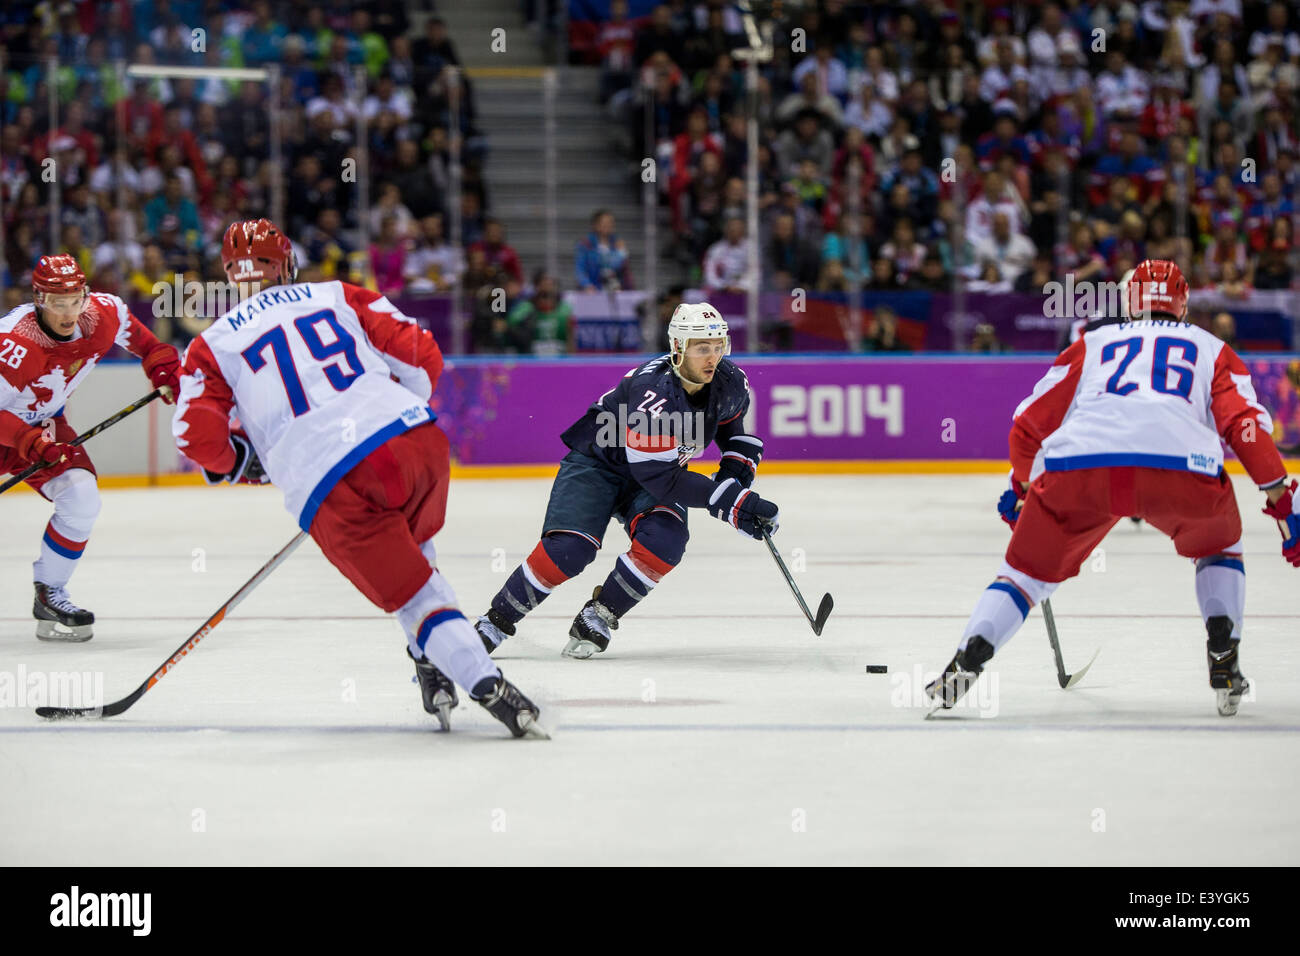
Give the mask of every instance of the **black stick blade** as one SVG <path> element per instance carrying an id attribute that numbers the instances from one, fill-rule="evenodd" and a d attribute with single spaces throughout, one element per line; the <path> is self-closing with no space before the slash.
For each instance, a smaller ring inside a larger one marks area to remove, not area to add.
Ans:
<path id="1" fill-rule="evenodd" d="M 37 716 L 52 720 L 82 717 L 97 717 L 102 716 L 103 712 L 102 708 L 70 708 L 46 706 L 42 706 L 35 709 Z"/>
<path id="2" fill-rule="evenodd" d="M 813 625 L 815 635 L 820 636 L 827 620 L 834 606 L 832 596 L 826 592 L 819 606 Z"/>

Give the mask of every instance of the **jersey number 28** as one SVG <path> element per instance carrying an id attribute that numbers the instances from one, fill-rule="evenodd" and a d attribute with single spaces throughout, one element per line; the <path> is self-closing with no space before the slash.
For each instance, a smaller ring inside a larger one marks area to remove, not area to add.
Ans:
<path id="1" fill-rule="evenodd" d="M 320 366 L 329 384 L 339 391 L 344 391 L 365 371 L 357 355 L 355 339 L 342 327 L 333 311 L 322 310 L 296 319 L 293 325 L 312 356 L 321 363 L 340 355 L 342 362 Z M 294 415 L 298 417 L 310 410 L 300 376 L 294 362 L 285 328 L 277 325 L 261 336 L 241 353 L 252 371 L 257 374 L 268 363 L 264 354 L 269 346 L 282 381 Z M 327 343 L 322 340 L 318 327 L 323 322 L 334 332 L 335 341 Z"/>
<path id="2" fill-rule="evenodd" d="M 1185 400 L 1190 400 L 1198 349 L 1194 343 L 1185 339 L 1169 336 L 1160 336 L 1155 339 L 1150 387 L 1158 393 L 1176 395 Z M 1126 396 L 1139 387 L 1137 382 L 1120 383 L 1129 366 L 1143 349 L 1145 340 L 1139 336 L 1109 343 L 1103 347 L 1101 354 L 1101 365 L 1114 361 L 1121 349 L 1125 350 L 1118 367 L 1107 383 L 1106 392 Z M 1177 364 L 1170 364 L 1170 351 L 1179 348 L 1183 360 L 1192 363 L 1190 367 Z M 1174 374 L 1174 382 L 1170 382 L 1170 372 Z"/>

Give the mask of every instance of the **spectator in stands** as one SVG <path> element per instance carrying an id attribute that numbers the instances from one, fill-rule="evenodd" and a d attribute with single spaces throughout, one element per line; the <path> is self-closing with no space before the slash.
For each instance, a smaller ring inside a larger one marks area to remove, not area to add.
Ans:
<path id="1" fill-rule="evenodd" d="M 446 241 L 442 213 L 432 213 L 420 221 L 421 229 L 417 243 L 406 257 L 404 278 L 409 292 L 447 292 L 454 288 L 464 268 L 458 250 Z"/>
<path id="2" fill-rule="evenodd" d="M 787 290 L 795 286 L 806 287 L 817 279 L 818 271 L 817 253 L 810 243 L 796 233 L 794 216 L 782 213 L 776 216 L 762 265 L 767 287 L 776 290 Z"/>
<path id="3" fill-rule="evenodd" d="M 998 267 L 1001 280 L 1014 284 L 1019 275 L 1029 267 L 1037 253 L 1033 243 L 1023 234 L 1012 232 L 1009 217 L 1004 211 L 994 212 L 991 235 L 974 242 L 974 255 L 980 262 L 994 262 Z"/>
<path id="4" fill-rule="evenodd" d="M 800 203 L 806 206 L 820 219 L 828 194 L 827 183 L 815 159 L 805 158 L 798 163 L 796 173 L 788 182 L 798 197 Z"/>
<path id="5" fill-rule="evenodd" d="M 986 322 L 976 324 L 969 350 L 974 353 L 985 354 L 1002 354 L 1012 351 L 998 339 L 994 325 Z"/>
<path id="6" fill-rule="evenodd" d="M 379 232 L 370 247 L 371 269 L 379 292 L 383 295 L 391 297 L 400 295 L 404 286 L 403 276 L 405 253 L 405 245 L 398 232 L 396 216 L 388 215 L 382 219 Z"/>
<path id="7" fill-rule="evenodd" d="M 744 44 L 744 39 L 728 26 L 726 12 L 721 6 L 709 6 L 705 12 L 705 22 L 687 34 L 684 46 L 682 68 L 691 74 L 696 74 L 709 68 L 720 56 Z M 699 11 L 697 7 L 697 22 Z"/>
<path id="8" fill-rule="evenodd" d="M 342 233 L 341 213 L 335 208 L 326 206 L 319 209 L 314 225 L 299 234 L 305 243 L 308 262 L 312 268 L 319 270 L 320 280 L 347 279 L 350 272 L 350 258 L 356 250 Z M 382 228 L 382 221 L 377 225 Z"/>
<path id="9" fill-rule="evenodd" d="M 1030 268 L 1021 273 L 1014 284 L 1014 291 L 1025 294 L 1047 294 L 1047 285 L 1055 280 L 1052 259 L 1050 253 L 1040 251 L 1035 256 Z"/>
<path id="10" fill-rule="evenodd" d="M 898 336 L 898 318 L 894 310 L 886 306 L 878 306 L 874 311 L 868 330 L 868 335 L 863 344 L 864 351 L 902 353 L 912 351 Z"/>
<path id="11" fill-rule="evenodd" d="M 1104 277 L 1107 267 L 1105 260 L 1096 250 L 1091 229 L 1086 221 L 1079 221 L 1072 226 L 1069 240 L 1057 251 L 1056 260 L 1061 275 L 1073 273 L 1076 282 L 1099 281 Z"/>
<path id="12" fill-rule="evenodd" d="M 939 252 L 931 250 L 927 252 L 925 257 L 919 269 L 908 276 L 905 288 L 911 290 L 933 292 L 945 291 L 950 288 L 951 283 L 946 274 L 942 257 Z"/>
<path id="13" fill-rule="evenodd" d="M 901 286 L 893 260 L 882 254 L 873 259 L 870 278 L 865 287 L 872 291 L 899 291 Z"/>
<path id="14" fill-rule="evenodd" d="M 1233 262 L 1223 263 L 1220 280 L 1215 284 L 1215 288 L 1222 297 L 1236 299 L 1244 299 L 1248 297 L 1251 289 L 1250 274 L 1243 274 Z"/>
<path id="15" fill-rule="evenodd" d="M 1252 133 L 1254 124 L 1254 112 L 1249 101 L 1241 95 L 1243 89 L 1234 81 L 1226 79 L 1218 84 L 1216 97 L 1202 105 L 1198 113 L 1198 119 L 1202 141 L 1209 141 L 1213 124 L 1221 120 L 1229 123 L 1232 133 L 1233 139 L 1239 149 L 1243 150 Z"/>
<path id="16" fill-rule="evenodd" d="M 1294 273 L 1288 260 L 1289 254 L 1289 245 L 1286 239 L 1280 237 L 1271 240 L 1264 250 L 1260 253 L 1259 263 L 1254 275 L 1254 288 L 1261 290 L 1285 290 L 1291 287 Z"/>
<path id="17" fill-rule="evenodd" d="M 180 178 L 174 175 L 168 177 L 161 193 L 149 201 L 145 206 L 146 232 L 157 234 L 162 231 L 162 220 L 169 215 L 176 219 L 177 227 L 184 237 L 185 244 L 196 248 L 199 242 L 200 226 L 197 209 L 193 201 L 187 198 L 183 194 Z"/>
<path id="18" fill-rule="evenodd" d="M 161 248 L 155 243 L 149 243 L 144 247 L 141 265 L 131 271 L 129 278 L 129 287 L 137 298 L 144 299 L 152 299 L 161 293 L 154 289 L 160 283 L 171 283 L 172 276 L 166 265 Z"/>
<path id="19" fill-rule="evenodd" d="M 473 244 L 470 248 L 481 248 L 484 252 L 488 262 L 497 267 L 509 277 L 522 284 L 523 277 L 518 255 L 514 248 L 506 242 L 504 225 L 497 219 L 490 217 L 484 220 L 484 232 L 482 240 Z"/>
<path id="20" fill-rule="evenodd" d="M 590 233 L 576 247 L 575 277 L 577 288 L 585 292 L 612 289 L 631 289 L 632 285 L 629 264 L 629 253 L 625 242 L 617 236 L 615 217 L 609 210 L 599 209 L 592 214 Z"/>
<path id="21" fill-rule="evenodd" d="M 884 54 L 879 46 L 868 47 L 864 68 L 859 72 L 849 77 L 849 88 L 851 93 L 856 93 L 862 84 L 872 84 L 879 98 L 893 109 L 901 95 L 898 76 L 886 66 Z"/>
<path id="22" fill-rule="evenodd" d="M 780 125 L 795 123 L 804 115 L 811 113 L 818 127 L 823 129 L 840 128 L 843 124 L 844 117 L 840 104 L 833 96 L 820 94 L 817 90 L 817 78 L 813 73 L 809 73 L 804 75 L 797 92 L 792 92 L 782 100 L 776 111 L 775 120 Z"/>
<path id="23" fill-rule="evenodd" d="M 436 15 L 426 21 L 425 35 L 411 43 L 411 59 L 414 65 L 417 85 L 426 87 L 442 74 L 447 66 L 460 66 L 461 62 L 453 42 L 448 35 L 445 20 Z"/>
<path id="24" fill-rule="evenodd" d="M 534 292 L 532 298 L 520 301 L 507 316 L 508 333 L 510 340 L 520 351 L 542 356 L 553 356 L 571 353 L 575 350 L 575 322 L 570 305 L 561 299 L 557 281 L 540 271 L 534 276 Z"/>
<path id="25" fill-rule="evenodd" d="M 635 63 L 634 58 L 637 31 L 635 24 L 627 19 L 628 8 L 627 0 L 612 0 L 610 7 L 610 19 L 601 24 L 596 40 L 597 50 L 601 63 L 600 98 L 602 103 L 608 102 L 614 94 L 631 86 L 634 78 Z"/>
<path id="26" fill-rule="evenodd" d="M 1230 347 L 1236 349 L 1238 345 L 1236 337 L 1236 328 L 1234 316 L 1230 312 L 1222 311 L 1215 314 L 1212 318 L 1209 331 Z"/>
<path id="27" fill-rule="evenodd" d="M 862 284 L 869 278 L 871 263 L 870 248 L 860 232 L 855 238 L 853 234 L 855 228 L 861 230 L 861 220 L 848 211 L 836 218 L 834 228 L 826 231 L 821 248 L 821 261 L 825 263 L 836 262 L 841 263 L 845 282 Z"/>
<path id="28" fill-rule="evenodd" d="M 635 65 L 641 67 L 656 53 L 661 52 L 665 53 L 669 62 L 678 66 L 684 63 L 682 38 L 680 32 L 674 28 L 672 9 L 667 3 L 660 3 L 652 12 L 650 25 L 638 32 L 635 43 L 634 56 Z"/>
<path id="29" fill-rule="evenodd" d="M 861 132 L 862 136 L 878 139 L 886 135 L 893 122 L 894 114 L 889 105 L 880 98 L 874 85 L 870 83 L 863 83 L 855 97 L 853 97 L 844 114 L 844 124 Z"/>
<path id="30" fill-rule="evenodd" d="M 748 251 L 745 222 L 741 219 L 733 218 L 725 221 L 723 237 L 708 249 L 703 266 L 703 281 L 708 290 L 740 294 L 745 293 L 757 279 L 749 272 Z"/>
<path id="31" fill-rule="evenodd" d="M 400 189 L 393 183 L 386 182 L 379 185 L 377 201 L 371 210 L 369 228 L 372 234 L 376 234 L 381 230 L 383 218 L 393 217 L 397 237 L 401 240 L 405 240 L 413 235 L 415 228 L 415 220 L 410 210 L 402 203 Z"/>
<path id="32" fill-rule="evenodd" d="M 894 225 L 890 240 L 880 246 L 880 256 L 892 261 L 899 284 L 905 283 L 910 275 L 919 269 L 926 256 L 928 251 L 925 245 L 916 239 L 914 227 L 911 220 L 905 217 L 899 219 Z"/>
<path id="33" fill-rule="evenodd" d="M 1247 268 L 1247 255 L 1246 244 L 1240 239 L 1237 221 L 1229 214 L 1223 213 L 1216 217 L 1214 237 L 1205 248 L 1203 259 L 1207 274 L 1211 281 L 1218 282 L 1225 278 L 1224 268 L 1230 264 L 1234 269 L 1235 275 L 1239 277 L 1245 273 Z"/>
<path id="34" fill-rule="evenodd" d="M 1000 212 L 1006 215 L 1012 232 L 1021 232 L 1025 218 L 1022 214 L 1023 202 L 1014 188 L 997 169 L 984 173 L 981 196 L 968 203 L 965 223 L 966 237 L 972 244 L 988 238 L 992 235 L 994 216 Z"/>
<path id="35" fill-rule="evenodd" d="M 842 103 L 847 99 L 848 89 L 848 74 L 843 63 L 834 57 L 834 51 L 828 37 L 825 41 L 817 43 L 813 51 L 813 55 L 804 59 L 793 71 L 792 79 L 796 85 L 800 85 L 805 75 L 812 75 L 815 79 L 815 92 L 819 98 L 829 96 L 834 97 Z"/>
<path id="36" fill-rule="evenodd" d="M 1150 87 L 1145 75 L 1130 64 L 1123 50 L 1118 48 L 1110 48 L 1106 54 L 1106 69 L 1096 78 L 1096 101 L 1106 119 L 1139 117 L 1145 109 L 1150 95 Z"/>

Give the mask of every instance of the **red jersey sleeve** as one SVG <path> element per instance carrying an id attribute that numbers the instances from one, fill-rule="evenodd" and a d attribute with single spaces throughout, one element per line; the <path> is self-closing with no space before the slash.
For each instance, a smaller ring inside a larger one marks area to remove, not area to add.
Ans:
<path id="1" fill-rule="evenodd" d="M 1086 345 L 1082 337 L 1060 354 L 1053 365 L 1035 386 L 1033 392 L 1016 410 L 1009 440 L 1013 476 L 1016 481 L 1027 482 L 1036 456 L 1043 441 L 1059 427 L 1072 405 L 1081 376 L 1086 349 Z"/>
<path id="2" fill-rule="evenodd" d="M 1218 433 L 1234 452 L 1257 485 L 1265 487 L 1285 478 L 1286 472 L 1280 455 L 1272 438 L 1273 427 L 1271 417 L 1265 408 L 1258 402 L 1248 369 L 1232 348 L 1224 344 L 1215 362 L 1211 391 L 1211 411 Z"/>
<path id="3" fill-rule="evenodd" d="M 356 313 L 370 343 L 383 357 L 399 383 L 426 401 L 431 397 L 442 369 L 443 362 L 440 350 L 432 334 L 420 328 L 414 320 L 398 311 L 386 297 L 374 291 L 341 282 L 347 305 Z"/>
<path id="4" fill-rule="evenodd" d="M 188 458 L 209 471 L 225 474 L 235 466 L 236 454 L 230 439 L 230 415 L 234 405 L 233 394 L 205 340 L 199 336 L 191 342 L 184 356 L 181 377 L 181 388 L 173 421 L 173 434 L 179 450 Z"/>

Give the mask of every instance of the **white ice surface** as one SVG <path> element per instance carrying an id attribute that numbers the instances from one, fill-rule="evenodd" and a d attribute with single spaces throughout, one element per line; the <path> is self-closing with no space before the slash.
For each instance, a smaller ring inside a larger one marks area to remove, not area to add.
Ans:
<path id="1" fill-rule="evenodd" d="M 810 602 L 830 590 L 837 606 L 821 639 L 812 635 L 766 549 L 696 512 L 686 560 L 623 624 L 608 652 L 584 663 L 559 657 L 570 620 L 627 542 L 615 524 L 593 568 L 555 593 L 498 655 L 505 674 L 542 706 L 553 741 L 516 741 L 463 694 L 448 736 L 422 710 L 398 626 L 358 595 L 309 542 L 123 717 L 47 724 L 26 708 L 0 706 L 0 864 L 476 863 L 1215 864 L 1300 864 L 1300 573 L 1281 562 L 1275 523 L 1259 514 L 1259 493 L 1239 478 L 1249 580 L 1243 666 L 1258 690 L 1234 720 L 1216 716 L 1190 566 L 1159 533 L 1123 522 L 1053 602 L 1067 666 L 1079 669 L 1099 647 L 1101 655 L 1079 688 L 1061 692 L 1038 610 L 980 679 L 987 706 L 927 722 L 920 708 L 901 706 L 920 678 L 949 660 L 973 602 L 992 578 L 1008 536 L 992 507 L 1005 479 L 992 476 L 767 477 L 760 489 L 783 506 L 780 542 Z M 80 646 L 38 643 L 30 615 L 30 566 L 50 506 L 33 494 L 6 494 L 0 505 L 0 676 L 63 671 L 102 672 L 107 700 L 126 695 L 296 531 L 272 489 L 177 488 L 105 492 L 103 514 L 70 591 L 99 617 L 94 640 Z M 473 617 L 537 540 L 548 480 L 456 482 L 438 562 Z M 890 665 L 888 676 L 863 673 L 876 662 Z"/>

